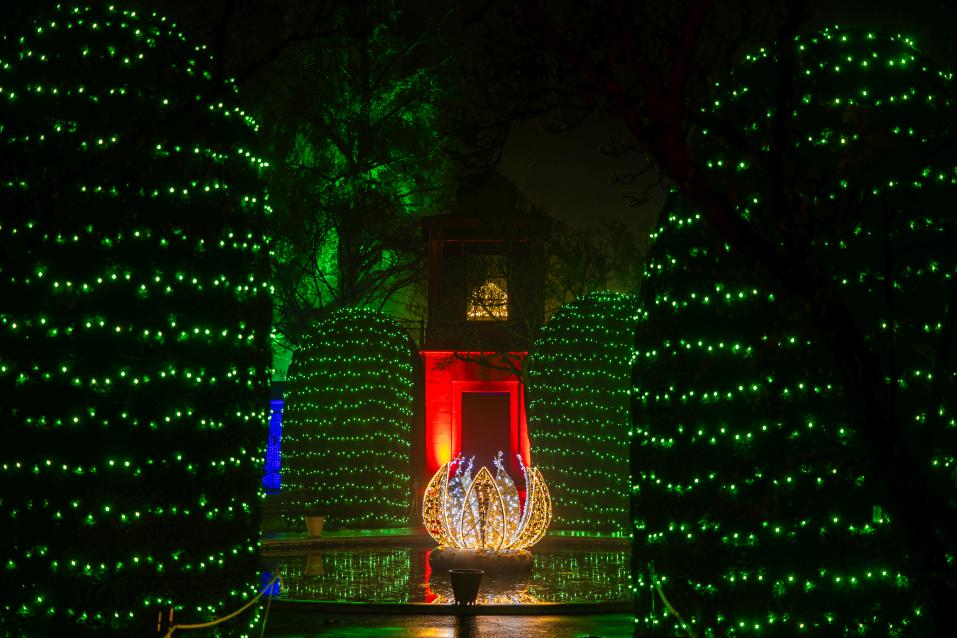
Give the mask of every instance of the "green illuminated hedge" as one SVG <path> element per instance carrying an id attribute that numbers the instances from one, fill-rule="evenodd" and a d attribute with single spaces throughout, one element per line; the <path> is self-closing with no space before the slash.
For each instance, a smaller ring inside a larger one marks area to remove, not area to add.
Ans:
<path id="1" fill-rule="evenodd" d="M 301 509 L 326 516 L 326 528 L 372 529 L 409 525 L 411 506 L 411 467 L 410 463 L 413 377 L 413 352 L 408 334 L 398 324 L 379 312 L 345 307 L 318 322 L 293 357 L 288 374 L 283 423 L 283 484 Z"/>
<path id="2" fill-rule="evenodd" d="M 180 622 L 199 622 L 238 608 L 258 587 L 259 495 L 269 359 L 270 304 L 259 159 L 250 153 L 254 124 L 237 106 L 233 91 L 213 97 L 210 57 L 161 17 L 70 3 L 3 40 L 0 69 L 0 537 L 0 634 L 40 636 L 151 635 L 159 607 L 175 606 Z"/>
<path id="3" fill-rule="evenodd" d="M 631 462 L 634 491 L 634 578 L 639 589 L 638 630 L 679 637 L 687 633 L 650 587 L 653 570 L 665 595 L 699 636 L 922 636 L 920 602 L 905 562 L 902 529 L 889 517 L 881 479 L 887 469 L 875 466 L 874 455 L 858 433 L 860 409 L 849 396 L 836 358 L 811 328 L 806 309 L 728 249 L 693 209 L 674 196 L 668 203 L 655 233 L 641 296 L 643 312 L 636 338 L 634 437 Z M 870 346 L 897 369 L 899 421 L 904 439 L 926 445 L 930 488 L 952 494 L 955 444 L 953 356 L 946 362 L 944 383 L 935 389 L 931 372 L 957 264 L 953 249 L 955 181 L 952 127 L 955 117 L 952 84 L 913 49 L 906 39 L 832 30 L 795 41 L 793 146 L 784 158 L 788 187 L 802 192 L 816 239 L 802 258 L 832 279 L 845 298 Z M 737 127 L 742 138 L 758 150 L 768 139 L 776 97 L 776 64 L 768 50 L 748 58 L 715 98 L 712 116 Z M 742 196 L 742 213 L 769 238 L 781 231 L 778 213 L 765 205 L 769 176 L 742 154 L 710 142 L 707 127 L 698 141 L 714 178 Z M 940 409 L 946 416 L 931 428 L 928 412 Z"/>
<path id="4" fill-rule="evenodd" d="M 566 304 L 543 327 L 528 375 L 529 428 L 535 465 L 541 469 L 553 498 L 553 529 L 627 534 L 629 527 L 628 508 L 629 382 L 637 308 L 635 297 L 611 292 L 594 292 Z"/>

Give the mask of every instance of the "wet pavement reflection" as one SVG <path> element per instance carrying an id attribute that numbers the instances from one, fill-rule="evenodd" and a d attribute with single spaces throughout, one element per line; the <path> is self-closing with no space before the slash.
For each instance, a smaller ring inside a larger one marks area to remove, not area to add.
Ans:
<path id="1" fill-rule="evenodd" d="M 560 616 L 430 616 L 350 614 L 305 614 L 277 616 L 269 625 L 265 635 L 275 638 L 582 638 L 634 638 L 634 620 L 630 614 L 619 614 Z"/>
<path id="2" fill-rule="evenodd" d="M 265 572 L 281 576 L 278 597 L 293 600 L 447 604 L 453 600 L 448 574 L 431 571 L 428 562 L 429 550 L 416 547 L 380 547 L 331 549 L 322 552 L 290 555 L 268 555 L 263 558 Z M 477 602 L 485 604 L 583 603 L 626 601 L 630 599 L 629 554 L 625 549 L 609 550 L 555 549 L 534 551 L 534 566 L 531 573 L 483 578 Z"/>

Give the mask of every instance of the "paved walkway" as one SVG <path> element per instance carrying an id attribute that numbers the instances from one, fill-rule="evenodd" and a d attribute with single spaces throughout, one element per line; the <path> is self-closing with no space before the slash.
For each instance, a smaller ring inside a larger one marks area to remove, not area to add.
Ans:
<path id="1" fill-rule="evenodd" d="M 270 615 L 266 635 L 278 638 L 587 638 L 633 638 L 633 617 L 629 614 L 550 616 L 458 616 L 345 614 L 282 613 Z"/>

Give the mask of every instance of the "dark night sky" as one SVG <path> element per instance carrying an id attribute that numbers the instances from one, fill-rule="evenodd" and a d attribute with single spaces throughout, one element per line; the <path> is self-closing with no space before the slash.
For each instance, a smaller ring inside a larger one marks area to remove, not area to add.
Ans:
<path id="1" fill-rule="evenodd" d="M 544 131 L 541 118 L 516 122 L 509 135 L 498 169 L 532 200 L 573 224 L 588 225 L 603 217 L 624 222 L 642 236 L 652 229 L 665 199 L 660 187 L 650 192 L 650 201 L 638 207 L 629 207 L 620 186 L 610 183 L 615 172 L 628 172 L 642 166 L 642 159 L 635 155 L 619 159 L 603 155 L 600 150 L 610 137 L 627 133 L 618 120 L 604 120 L 596 116 L 588 120 L 579 128 L 559 134 Z M 893 33 L 905 33 L 916 38 L 919 47 L 942 63 L 952 67 L 957 59 L 957 47 L 953 29 L 957 19 L 957 0 L 913 0 L 906 2 L 891 0 L 820 0 L 811 3 L 812 16 L 808 29 L 834 24 Z M 208 36 L 210 27 L 223 12 L 223 0 L 168 0 L 156 4 L 151 0 L 129 0 L 145 8 L 162 4 L 164 9 L 201 36 Z M 0 21 L 15 25 L 31 8 L 27 3 L 0 3 Z M 259 16 L 250 19 L 254 24 L 253 33 L 267 34 L 276 27 Z M 631 187 L 630 192 L 636 195 L 645 191 L 644 184 Z M 411 5 L 422 0 L 406 0 Z"/>
<path id="2" fill-rule="evenodd" d="M 602 216 L 624 222 L 636 232 L 645 234 L 653 228 L 664 201 L 664 192 L 660 187 L 651 191 L 649 201 L 637 207 L 629 207 L 620 187 L 611 183 L 611 177 L 617 172 L 629 172 L 643 161 L 637 156 L 617 158 L 601 154 L 600 149 L 609 137 L 621 135 L 625 130 L 621 122 L 604 120 L 595 117 L 577 129 L 557 134 L 543 130 L 543 118 L 521 121 L 512 126 L 498 169 L 532 200 L 550 210 L 553 214 L 574 224 L 589 225 Z M 813 3 L 809 29 L 835 24 L 914 36 L 920 48 L 940 62 L 951 66 L 957 56 L 952 29 L 957 22 L 957 2 L 947 3 L 939 1 L 842 0 Z M 640 194 L 644 187 L 631 187 L 630 192 Z"/>
<path id="3" fill-rule="evenodd" d="M 601 147 L 610 137 L 617 137 L 627 132 L 619 121 L 594 117 L 579 127 L 562 133 L 550 133 L 543 129 L 543 117 L 515 123 L 510 131 L 498 169 L 534 202 L 544 207 L 556 216 L 575 224 L 585 225 L 594 223 L 601 217 L 623 222 L 637 232 L 649 232 L 665 199 L 661 187 L 650 190 L 651 200 L 638 207 L 629 206 L 622 186 L 610 183 L 613 174 L 627 172 L 644 163 L 639 156 L 614 157 L 601 153 Z M 627 192 L 637 196 L 645 192 L 647 182 L 630 187 Z"/>

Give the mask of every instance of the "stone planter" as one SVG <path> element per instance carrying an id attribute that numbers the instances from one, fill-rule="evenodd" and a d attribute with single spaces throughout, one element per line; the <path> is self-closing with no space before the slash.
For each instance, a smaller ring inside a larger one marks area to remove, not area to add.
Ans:
<path id="1" fill-rule="evenodd" d="M 481 580 L 484 573 L 482 570 L 472 569 L 450 569 L 449 574 L 456 605 L 475 605 Z"/>
<path id="2" fill-rule="evenodd" d="M 305 520 L 309 539 L 310 538 L 321 538 L 324 525 L 324 515 L 317 515 L 305 514 Z"/>

